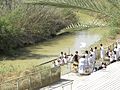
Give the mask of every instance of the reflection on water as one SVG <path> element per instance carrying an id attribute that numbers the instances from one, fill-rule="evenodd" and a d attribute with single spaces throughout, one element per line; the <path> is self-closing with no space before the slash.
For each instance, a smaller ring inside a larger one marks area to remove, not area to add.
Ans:
<path id="1" fill-rule="evenodd" d="M 80 48 L 85 48 L 86 47 L 86 43 L 82 42 L 80 42 Z"/>
<path id="2" fill-rule="evenodd" d="M 82 48 L 87 47 L 93 44 L 99 40 L 100 40 L 100 36 L 96 34 L 93 34 L 87 31 L 80 31 L 82 32 L 78 31 L 80 32 L 76 32 L 72 34 L 60 36 L 60 37 L 53 39 L 49 41 L 43 42 L 42 44 L 38 44 L 34 46 L 27 48 L 32 52 L 30 53 L 45 55 L 49 55 L 47 56 L 52 55 L 60 55 L 58 54 L 62 51 L 66 52 L 71 51 L 69 52 L 74 53 L 77 49 L 79 52 Z"/>
<path id="3" fill-rule="evenodd" d="M 76 35 L 74 45 L 72 49 L 72 51 L 76 50 L 80 51 L 82 48 L 87 47 L 88 47 L 96 42 L 100 40 L 100 36 L 99 35 L 90 33 L 86 31 L 81 31 L 83 32 L 78 32 Z M 83 47 L 79 46 L 82 44 Z"/>

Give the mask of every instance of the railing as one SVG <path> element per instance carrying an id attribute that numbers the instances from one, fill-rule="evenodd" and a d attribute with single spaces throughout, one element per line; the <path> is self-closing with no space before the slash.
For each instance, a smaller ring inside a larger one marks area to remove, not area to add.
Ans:
<path id="1" fill-rule="evenodd" d="M 53 90 L 60 87 L 61 89 L 62 87 L 62 90 L 64 90 L 64 88 L 68 86 L 69 85 L 70 85 L 70 89 L 68 90 L 72 90 L 72 88 L 73 80 L 70 80 L 66 82 L 59 85 L 55 87 L 49 87 L 49 90 Z"/>
<path id="2" fill-rule="evenodd" d="M 67 88 L 68 90 L 72 90 L 72 88 L 73 80 L 69 80 L 63 81 L 65 80 L 62 81 L 61 79 L 58 84 L 54 84 L 52 87 L 52 85 L 45 87 L 44 87 L 39 90 L 53 90 L 58 89 L 56 90 L 60 89 L 58 90 L 63 90 Z M 69 86 L 69 87 L 68 88 L 68 86 Z"/>
<path id="3" fill-rule="evenodd" d="M 10 80 L 0 84 L 0 90 L 27 90 L 25 89 L 30 90 L 32 90 L 40 88 L 48 85 L 59 80 L 60 80 L 60 67 L 55 67 L 57 68 L 47 68 L 43 70 L 40 70 L 40 67 L 38 72 L 38 70 L 36 71 L 34 71 L 34 73 L 21 77 L 19 77 L 15 79 Z"/>
<path id="4" fill-rule="evenodd" d="M 52 84 L 52 83 L 60 80 L 60 76 L 61 74 L 63 75 L 71 72 L 72 70 L 72 63 L 68 62 L 70 63 L 64 64 L 58 67 L 54 67 L 54 69 L 52 66 L 54 61 L 58 59 L 54 59 L 52 60 L 51 60 L 47 62 L 41 64 L 34 67 L 34 69 L 33 73 L 22 77 L 19 77 L 15 79 L 10 80 L 0 84 L 0 90 L 23 90 L 28 89 L 26 90 L 31 90 L 43 87 L 44 86 L 48 86 L 46 85 Z M 67 85 L 71 85 L 71 90 L 72 90 L 72 82 L 74 81 L 71 81 L 67 82 L 56 87 L 52 88 L 49 87 L 49 90 L 51 90 L 55 88 L 62 87 L 63 90 Z M 110 47 L 112 49 L 115 47 L 113 46 L 117 43 L 115 43 L 105 48 L 106 51 L 108 47 Z M 98 55 L 98 59 L 100 58 L 99 53 Z M 99 49 L 98 53 L 101 51 Z"/>

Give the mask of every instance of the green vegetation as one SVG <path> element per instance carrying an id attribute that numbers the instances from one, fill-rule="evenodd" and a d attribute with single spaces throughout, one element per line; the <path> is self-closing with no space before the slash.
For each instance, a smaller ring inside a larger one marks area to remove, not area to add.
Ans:
<path id="1" fill-rule="evenodd" d="M 30 90 L 38 89 L 53 83 L 58 81 L 59 79 L 60 81 L 60 67 L 54 68 L 44 68 L 44 71 L 41 67 L 37 67 L 38 69 L 36 70 L 35 68 L 33 71 L 29 72 L 28 71 L 24 73 L 24 75 L 17 78 L 12 78 L 12 79 L 0 84 L 0 86 L 1 90 L 9 90 L 7 89 L 11 90 L 15 90 L 17 89 L 21 90 L 32 89 Z"/>
<path id="2" fill-rule="evenodd" d="M 85 13 L 89 14 L 90 15 L 97 16 L 96 20 L 98 18 L 103 20 L 104 22 L 105 24 L 106 22 L 106 26 L 111 28 L 111 30 L 110 34 L 112 38 L 115 38 L 116 34 L 118 34 L 120 30 L 120 1 L 118 0 L 68 0 L 70 1 L 66 0 L 63 1 L 55 0 L 50 1 L 52 0 L 43 1 L 45 0 L 24 0 L 24 3 L 29 4 L 35 4 L 33 5 L 37 4 L 47 6 L 53 6 L 63 8 L 72 8 L 85 11 Z"/>
<path id="3" fill-rule="evenodd" d="M 0 4 L 1 8 L 0 9 L 1 13 L 0 14 L 0 53 L 3 54 L 8 54 L 12 55 L 14 50 L 14 49 L 32 44 L 51 38 L 56 35 L 57 32 L 71 24 L 77 22 L 76 16 L 75 15 L 73 11 L 72 13 L 72 10 L 65 9 L 61 9 L 53 7 L 42 6 L 36 5 L 37 6 L 31 5 L 26 5 L 21 2 L 14 1 L 10 0 L 11 1 L 5 0 L 6 1 L 2 0 Z M 6 5 L 3 4 L 6 3 Z M 17 4 L 17 5 L 15 4 L 16 2 Z"/>
<path id="4" fill-rule="evenodd" d="M 106 45 L 111 42 L 112 43 L 116 40 L 107 39 L 108 37 L 112 38 L 112 39 L 116 37 L 116 35 L 120 33 L 120 4 L 119 0 L 67 0 L 51 0 L 46 0 L 48 1 L 43 0 L 39 0 L 36 2 L 37 0 L 24 0 L 25 2 L 24 3 L 20 1 L 18 3 L 18 0 L 14 0 L 15 2 L 11 0 L 0 0 L 0 49 L 0 53 L 3 54 L 8 54 L 13 55 L 14 50 L 15 50 L 19 47 L 23 47 L 27 46 L 31 44 L 34 44 L 38 42 L 46 40 L 53 37 L 61 30 L 72 24 L 75 26 L 79 22 L 83 24 L 89 24 L 88 20 L 89 21 L 91 21 L 95 25 L 97 21 L 102 26 L 103 23 L 106 27 L 107 28 L 95 28 L 91 30 L 92 33 L 96 32 L 102 35 L 104 35 L 104 37 L 100 42 L 95 44 L 95 46 L 99 45 L 99 43 L 103 43 Z M 0 82 L 3 80 L 20 76 L 21 73 L 27 69 L 28 71 L 33 69 L 32 68 L 37 64 L 41 63 L 41 60 L 40 61 L 34 58 L 28 58 L 22 61 L 23 58 L 26 58 L 22 56 L 22 59 L 18 59 L 18 57 L 16 61 L 10 60 L 12 61 L 1 61 L 0 64 Z M 56 46 L 56 50 L 51 50 L 53 49 L 46 46 L 50 43 L 45 44 L 47 49 L 48 49 L 56 53 L 58 53 L 59 52 L 57 48 Z M 36 49 L 38 49 L 38 47 L 34 50 L 30 52 L 35 53 L 36 57 L 38 57 L 37 54 L 43 54 L 39 52 L 39 49 L 36 53 Z M 47 59 L 41 59 L 45 61 L 52 59 L 48 57 Z M 63 42 L 68 42 L 72 43 L 72 40 L 71 42 L 67 40 L 63 40 Z M 49 52 L 43 51 L 40 48 L 41 52 L 45 52 L 49 55 Z M 64 46 L 66 44 L 60 43 L 61 47 L 62 45 Z M 76 18 L 76 16 L 78 16 L 81 18 Z M 29 54 L 27 57 L 30 57 Z M 31 57 L 35 57 L 34 55 Z"/>

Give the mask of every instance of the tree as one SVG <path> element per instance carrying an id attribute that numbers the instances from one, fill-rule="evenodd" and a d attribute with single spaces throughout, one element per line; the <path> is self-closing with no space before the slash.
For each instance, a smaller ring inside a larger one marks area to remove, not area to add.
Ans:
<path id="1" fill-rule="evenodd" d="M 70 8 L 79 9 L 86 10 L 90 12 L 95 12 L 101 15 L 101 16 L 105 16 L 107 24 L 108 27 L 112 27 L 112 30 L 116 30 L 117 28 L 117 31 L 120 30 L 120 0 L 24 0 L 24 3 L 29 4 L 34 4 L 34 5 L 36 4 L 47 6 L 45 5 L 49 6 L 53 6 L 63 8 Z"/>

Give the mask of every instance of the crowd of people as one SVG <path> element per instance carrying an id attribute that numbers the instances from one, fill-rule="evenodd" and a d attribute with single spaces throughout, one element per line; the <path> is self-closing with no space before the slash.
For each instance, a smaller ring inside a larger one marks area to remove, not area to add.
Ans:
<path id="1" fill-rule="evenodd" d="M 78 51 L 75 52 L 75 55 L 71 54 L 72 55 L 67 55 L 67 53 L 65 53 L 61 52 L 59 57 L 57 57 L 59 58 L 55 60 L 53 64 L 55 66 L 53 67 L 63 65 L 68 63 L 72 63 L 73 69 L 74 71 L 79 73 L 82 74 L 90 74 L 95 71 L 99 70 L 103 68 L 106 68 L 107 64 L 104 61 L 105 58 L 107 57 L 109 60 L 109 64 L 112 63 L 117 62 L 115 61 L 119 60 L 120 56 L 120 41 L 118 42 L 116 42 L 116 45 L 115 43 L 113 48 L 109 47 L 108 48 L 106 52 L 103 46 L 103 44 L 100 44 L 100 51 L 96 46 L 93 50 L 93 48 L 90 48 L 89 52 L 87 49 L 82 56 L 80 56 Z M 101 65 L 99 67 L 95 67 L 96 61 L 98 59 L 101 59 Z M 100 55 L 100 58 L 99 57 Z"/>

